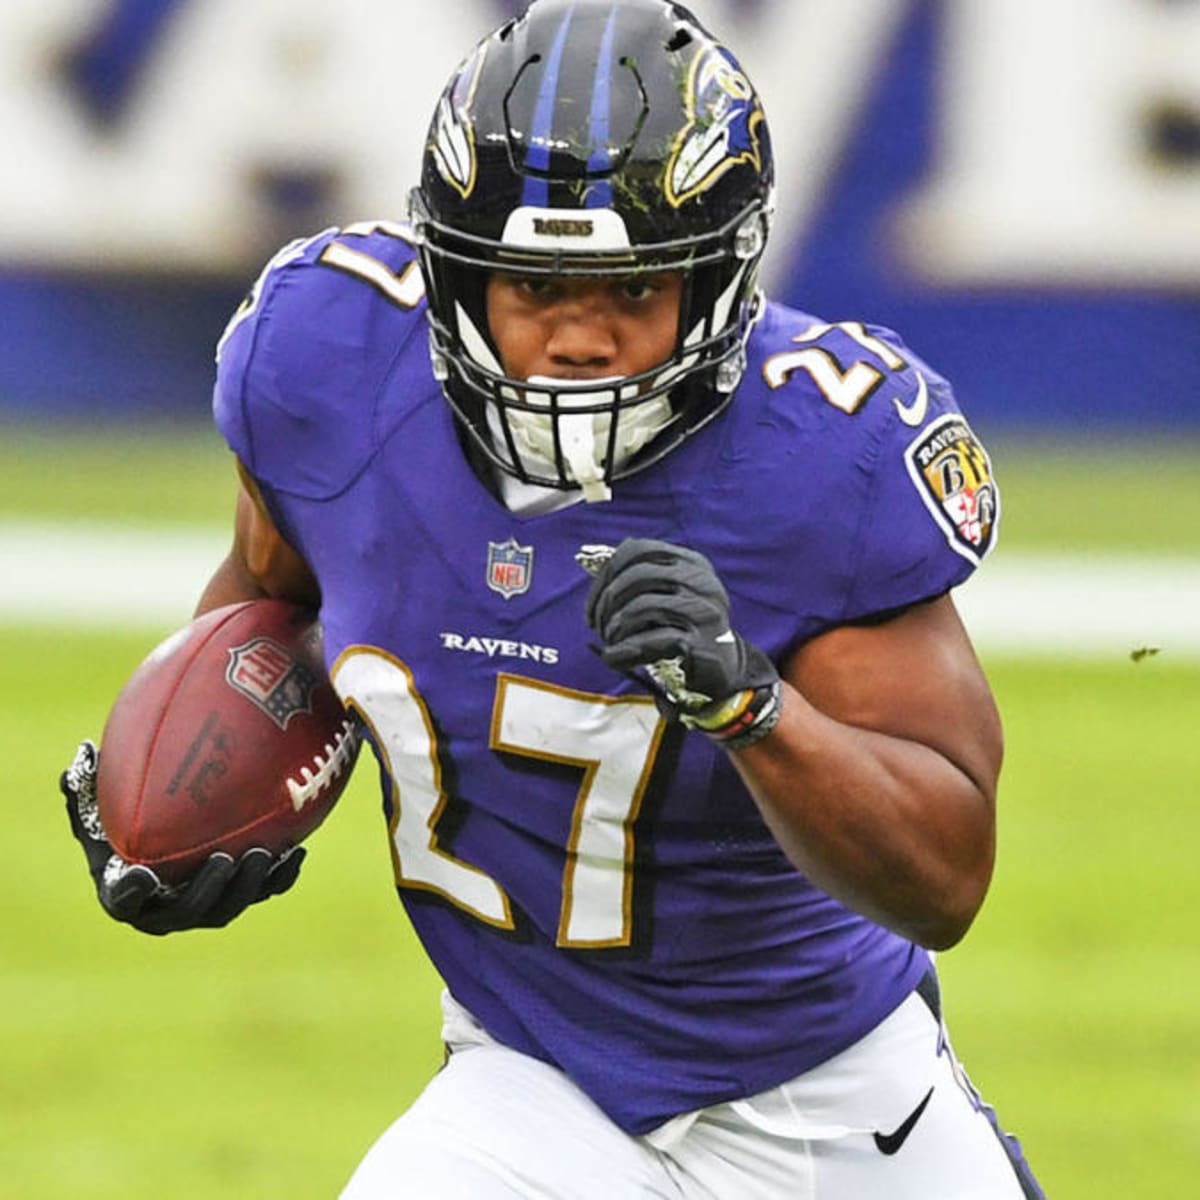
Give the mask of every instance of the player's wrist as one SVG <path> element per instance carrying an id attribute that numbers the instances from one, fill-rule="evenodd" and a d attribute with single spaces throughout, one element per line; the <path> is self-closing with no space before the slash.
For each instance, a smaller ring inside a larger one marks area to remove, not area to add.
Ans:
<path id="1" fill-rule="evenodd" d="M 724 749 L 737 750 L 752 745 L 766 737 L 777 726 L 782 710 L 782 684 L 776 679 L 766 684 L 752 688 L 747 688 L 695 712 L 680 714 L 681 723 L 704 734 Z"/>

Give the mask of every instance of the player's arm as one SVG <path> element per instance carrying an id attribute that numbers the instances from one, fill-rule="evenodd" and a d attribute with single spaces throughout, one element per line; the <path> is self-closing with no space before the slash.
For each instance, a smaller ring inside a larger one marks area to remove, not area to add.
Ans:
<path id="1" fill-rule="evenodd" d="M 1000 725 L 991 693 L 949 597 L 919 604 L 874 625 L 843 626 L 801 646 L 780 673 L 766 655 L 731 629 L 729 600 L 709 561 L 692 550 L 649 539 L 627 539 L 599 570 L 588 600 L 587 618 L 604 643 L 603 657 L 618 670 L 639 673 L 655 686 L 662 709 L 726 748 L 786 854 L 818 886 L 857 911 L 923 945 L 941 949 L 961 939 L 981 904 L 990 879 L 994 849 L 994 800 L 1002 750 Z"/>
<path id="2" fill-rule="evenodd" d="M 992 694 L 949 596 L 913 607 L 879 625 L 841 627 L 804 644 L 784 667 L 780 719 L 769 735 L 731 755 L 785 853 L 814 883 L 852 908 L 926 946 L 943 949 L 961 939 L 984 900 L 993 866 L 996 790 L 1002 755 L 1002 731 Z"/>
<path id="3" fill-rule="evenodd" d="M 291 600 L 314 609 L 319 608 L 320 594 L 314 575 L 306 562 L 285 540 L 276 527 L 250 475 L 239 462 L 239 486 L 236 501 L 233 546 L 203 591 L 196 609 L 196 615 L 227 604 L 266 596 Z"/>

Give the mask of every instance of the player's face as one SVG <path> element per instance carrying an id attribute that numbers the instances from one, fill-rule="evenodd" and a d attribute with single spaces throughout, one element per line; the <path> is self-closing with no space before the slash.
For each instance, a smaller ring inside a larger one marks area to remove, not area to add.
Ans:
<path id="1" fill-rule="evenodd" d="M 603 280 L 562 277 L 537 278 L 494 274 L 487 285 L 487 319 L 506 374 L 519 380 L 536 376 L 576 380 L 631 376 L 651 369 L 668 359 L 675 349 L 682 287 L 682 273 L 672 272 Z"/>

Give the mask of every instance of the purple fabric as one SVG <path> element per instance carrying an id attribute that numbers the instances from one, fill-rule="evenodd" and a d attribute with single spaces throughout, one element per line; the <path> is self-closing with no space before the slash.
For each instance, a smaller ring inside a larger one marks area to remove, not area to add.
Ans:
<path id="1" fill-rule="evenodd" d="M 917 431 L 900 421 L 892 399 L 910 403 L 916 390 L 911 366 L 897 372 L 852 416 L 829 403 L 803 369 L 776 388 L 764 383 L 764 362 L 792 351 L 813 318 L 773 305 L 754 333 L 747 377 L 728 411 L 652 469 L 616 485 L 614 499 L 529 518 L 512 516 L 471 472 L 429 367 L 423 308 L 404 309 L 360 278 L 317 264 L 328 236 L 267 278 L 257 308 L 238 325 L 224 348 L 215 399 L 216 420 L 234 450 L 255 475 L 278 524 L 319 575 L 327 660 L 351 645 L 376 646 L 406 666 L 427 707 L 448 802 L 438 832 L 440 849 L 490 875 L 510 899 L 515 928 L 497 930 L 427 890 L 401 886 L 400 895 L 431 958 L 453 992 L 497 1039 L 561 1067 L 624 1129 L 641 1133 L 680 1112 L 759 1091 L 796 1075 L 856 1041 L 898 1005 L 929 966 L 926 953 L 829 899 L 786 861 L 726 757 L 697 734 L 664 733 L 632 833 L 634 849 L 629 944 L 598 950 L 556 946 L 573 812 L 584 779 L 581 768 L 492 749 L 489 728 L 502 671 L 562 695 L 631 696 L 639 687 L 608 669 L 592 650 L 582 611 L 589 580 L 573 558 L 581 545 L 649 535 L 691 545 L 711 558 L 731 595 L 735 627 L 779 661 L 804 640 L 840 623 L 940 593 L 967 577 L 974 565 L 952 547 L 907 470 L 904 453 Z M 489 547 L 510 541 L 532 550 L 527 590 L 505 594 L 488 586 Z M 347 240 L 399 273 L 412 258 L 403 240 L 381 234 Z M 843 368 L 869 355 L 843 331 L 833 330 L 816 342 Z M 929 384 L 929 420 L 955 410 L 948 386 L 920 363 Z M 391 816 L 395 798 L 385 781 L 385 811 Z"/>

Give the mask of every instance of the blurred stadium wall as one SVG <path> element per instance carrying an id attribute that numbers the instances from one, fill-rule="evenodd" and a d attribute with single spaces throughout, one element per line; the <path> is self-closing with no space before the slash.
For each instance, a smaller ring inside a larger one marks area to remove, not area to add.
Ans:
<path id="1" fill-rule="evenodd" d="M 1200 1 L 1178 0 L 693 0 L 695 11 L 735 47 L 766 98 L 780 171 L 779 219 L 770 267 L 774 292 L 831 320 L 864 319 L 898 328 L 912 347 L 952 378 L 977 425 L 986 430 L 1173 434 L 1200 430 L 1200 41 Z M 461 52 L 498 19 L 522 6 L 510 0 L 73 0 L 3 0 L 0 28 L 0 416 L 207 418 L 213 348 L 228 315 L 265 259 L 288 238 L 356 219 L 402 216 L 434 98 Z"/>

